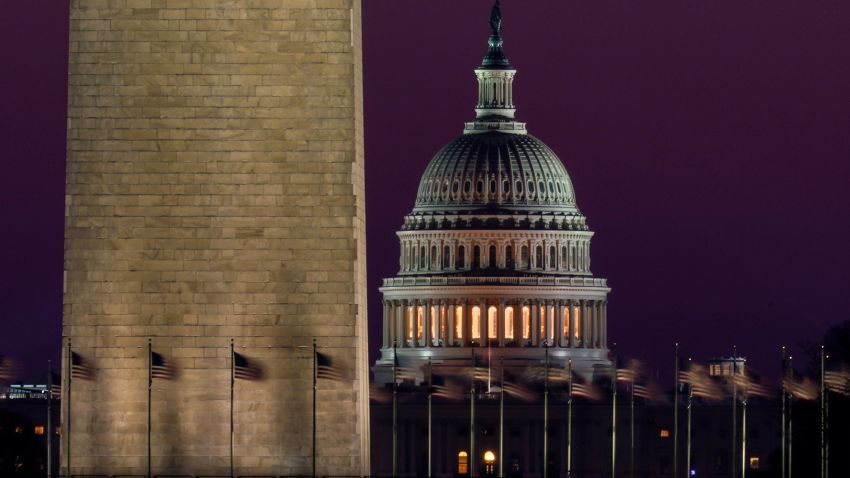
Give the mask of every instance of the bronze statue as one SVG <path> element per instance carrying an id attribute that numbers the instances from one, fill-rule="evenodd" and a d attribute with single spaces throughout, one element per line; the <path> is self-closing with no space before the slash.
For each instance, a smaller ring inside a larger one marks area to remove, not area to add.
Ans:
<path id="1" fill-rule="evenodd" d="M 496 0 L 491 12 L 490 18 L 489 22 L 491 27 L 493 37 L 494 36 L 499 36 L 501 28 L 502 18 L 500 7 L 500 1 Z"/>

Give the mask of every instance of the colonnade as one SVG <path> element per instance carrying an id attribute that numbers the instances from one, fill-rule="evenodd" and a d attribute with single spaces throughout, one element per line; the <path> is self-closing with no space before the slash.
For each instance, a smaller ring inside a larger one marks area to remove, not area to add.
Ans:
<path id="1" fill-rule="evenodd" d="M 388 349 L 394 345 L 400 348 L 463 347 L 473 344 L 506 347 L 537 347 L 547 343 L 552 347 L 575 348 L 605 348 L 607 344 L 607 300 L 577 299 L 496 300 L 488 298 L 475 299 L 384 299 L 383 346 Z"/>
<path id="2" fill-rule="evenodd" d="M 589 272 L 589 241 L 585 239 L 463 239 L 435 238 L 433 239 L 402 239 L 400 267 L 402 272 L 447 272 L 492 267 L 503 269 L 554 271 L 565 272 Z"/>

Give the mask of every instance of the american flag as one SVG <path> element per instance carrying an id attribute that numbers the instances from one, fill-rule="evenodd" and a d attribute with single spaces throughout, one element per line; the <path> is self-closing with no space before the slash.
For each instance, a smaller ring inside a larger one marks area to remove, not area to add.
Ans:
<path id="1" fill-rule="evenodd" d="M 850 371 L 843 369 L 844 370 L 832 371 L 824 371 L 824 386 L 830 391 L 841 394 L 841 395 L 850 396 Z"/>
<path id="2" fill-rule="evenodd" d="M 435 397 L 451 400 L 460 400 L 464 398 L 464 393 L 461 386 L 452 382 L 442 375 L 432 374 L 431 376 L 430 393 Z"/>
<path id="3" fill-rule="evenodd" d="M 760 379 L 754 375 L 748 372 L 741 374 L 736 374 L 734 377 L 734 382 L 739 392 L 743 394 L 746 397 L 752 397 L 773 398 L 776 394 L 772 388 L 762 383 Z"/>
<path id="4" fill-rule="evenodd" d="M 330 356 L 317 351 L 315 353 L 316 375 L 316 379 L 325 379 L 337 381 L 340 381 L 344 380 L 344 374 L 338 367 L 334 365 L 332 358 Z"/>
<path id="5" fill-rule="evenodd" d="M 18 366 L 16 361 L 8 356 L 0 355 L 0 380 L 7 381 L 12 381 L 16 378 Z"/>
<path id="6" fill-rule="evenodd" d="M 51 398 L 57 399 L 61 398 L 62 391 L 61 376 L 58 374 L 53 372 L 49 372 L 49 381 Z"/>
<path id="7" fill-rule="evenodd" d="M 802 400 L 815 400 L 818 396 L 818 387 L 812 380 L 806 377 L 797 377 L 793 371 L 790 376 L 786 377 L 783 381 L 784 390 L 793 397 Z"/>
<path id="8" fill-rule="evenodd" d="M 249 359 L 245 356 L 234 351 L 233 356 L 234 378 L 239 379 L 253 381 L 263 379 L 263 371 L 261 366 L 256 361 Z"/>
<path id="9" fill-rule="evenodd" d="M 680 371 L 679 380 L 690 387 L 694 396 L 708 400 L 722 400 L 725 396 L 722 389 L 719 384 L 710 378 L 705 367 L 699 364 L 691 363 L 687 371 Z"/>
<path id="10" fill-rule="evenodd" d="M 86 359 L 77 353 L 72 351 L 70 354 L 71 358 L 71 378 L 76 378 L 89 380 L 93 378 L 93 369 Z"/>
<path id="11" fill-rule="evenodd" d="M 170 380 L 175 378 L 175 367 L 161 354 L 151 351 L 150 354 L 150 375 L 151 379 L 159 378 L 160 379 Z"/>
<path id="12" fill-rule="evenodd" d="M 535 401 L 536 395 L 519 380 L 519 378 L 512 373 L 504 370 L 504 382 L 502 385 L 504 392 L 510 396 L 523 401 Z"/>

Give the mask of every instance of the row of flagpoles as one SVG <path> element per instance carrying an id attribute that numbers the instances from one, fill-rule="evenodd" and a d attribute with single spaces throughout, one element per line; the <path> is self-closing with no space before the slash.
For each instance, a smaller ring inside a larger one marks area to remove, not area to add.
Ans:
<path id="1" fill-rule="evenodd" d="M 231 356 L 229 411 L 229 460 L 230 476 L 235 476 L 234 444 L 235 432 L 235 393 L 237 380 L 257 381 L 263 378 L 264 372 L 259 363 L 243 354 L 236 352 L 232 339 L 229 347 Z M 66 417 L 65 461 L 67 473 L 71 475 L 72 465 L 72 397 L 74 380 L 94 380 L 94 368 L 88 360 L 74 350 L 69 339 L 67 346 L 67 394 L 64 398 Z M 320 352 L 314 338 L 312 348 L 312 391 L 312 476 L 316 478 L 317 440 L 317 402 L 318 380 L 323 379 L 339 381 L 346 379 L 346 373 L 335 365 L 333 360 L 328 354 Z M 155 380 L 172 380 L 176 378 L 176 368 L 172 362 L 163 355 L 153 350 L 150 338 L 147 353 L 147 368 L 148 372 L 147 389 L 147 476 L 153 476 L 152 455 L 152 396 Z M 61 382 L 51 370 L 48 376 L 48 388 L 52 391 L 48 395 L 48 430 L 51 430 L 51 399 L 61 393 Z M 52 448 L 51 440 L 47 439 L 48 470 L 51 470 Z M 289 348 L 308 349 L 307 345 Z"/>
<path id="2" fill-rule="evenodd" d="M 793 438 L 793 405 L 795 401 L 820 401 L 820 477 L 827 478 L 829 469 L 828 402 L 829 392 L 850 397 L 850 372 L 846 369 L 826 370 L 827 355 L 821 346 L 819 384 L 794 372 L 792 359 L 782 347 L 782 381 L 779 390 L 764 384 L 748 371 L 738 369 L 737 350 L 733 349 L 731 379 L 725 384 L 711 378 L 705 367 L 690 360 L 683 361 L 677 343 L 674 348 L 675 360 L 673 400 L 673 477 L 679 477 L 679 417 L 683 394 L 686 417 L 685 476 L 690 476 L 692 453 L 692 410 L 695 398 L 710 402 L 732 397 L 732 445 L 731 476 L 746 478 L 747 405 L 750 397 L 773 398 L 779 393 L 781 404 L 781 478 L 792 478 Z M 572 473 L 573 398 L 578 397 L 593 401 L 602 399 L 602 390 L 573 372 L 571 360 L 567 362 L 566 375 L 550 366 L 548 349 L 546 347 L 543 366 L 526 369 L 522 377 L 508 371 L 501 359 L 499 365 L 499 453 L 498 476 L 504 477 L 504 394 L 523 401 L 534 401 L 538 397 L 527 385 L 542 382 L 544 431 L 543 476 L 548 478 L 548 443 L 549 399 L 553 386 L 560 387 L 567 405 L 566 472 L 569 478 Z M 466 395 L 455 379 L 468 380 L 470 412 L 469 477 L 475 477 L 475 439 L 477 382 L 487 383 L 487 394 L 492 395 L 492 369 L 489 359 L 486 368 L 478 367 L 476 349 L 471 348 L 469 377 L 446 376 L 435 373 L 429 358 L 427 365 L 428 476 L 432 469 L 432 413 L 433 397 L 459 401 Z M 659 385 L 647 380 L 639 362 L 633 360 L 624 368 L 620 368 L 615 346 L 613 361 L 615 368 L 610 376 L 612 438 L 611 443 L 611 477 L 616 476 L 617 436 L 616 420 L 618 383 L 628 384 L 629 412 L 629 458 L 630 476 L 634 476 L 635 397 L 651 402 L 663 401 Z M 71 471 L 71 404 L 74 379 L 94 380 L 94 370 L 89 361 L 73 350 L 69 340 L 67 350 L 66 436 L 66 469 Z M 230 465 L 232 477 L 234 469 L 234 395 L 236 380 L 261 380 L 264 372 L 257 362 L 236 351 L 231 340 L 230 421 Z M 148 475 L 152 472 L 151 453 L 151 413 L 154 379 L 172 380 L 177 370 L 166 357 L 154 351 L 149 340 L 148 345 L 147 456 Z M 314 477 L 316 470 L 316 393 L 318 379 L 343 380 L 345 374 L 334 366 L 330 356 L 319 352 L 313 341 L 313 409 L 312 466 Z M 415 379 L 415 368 L 401 363 L 394 353 L 392 399 L 392 469 L 394 477 L 398 471 L 398 398 L 400 381 Z M 48 376 L 48 402 L 47 429 L 52 430 L 51 410 L 52 399 L 60 393 L 61 381 L 52 371 Z M 12 361 L 0 355 L 0 380 L 11 381 L 14 375 Z M 52 455 L 51 440 L 47 440 L 48 466 L 50 470 Z M 739 406 L 741 414 L 740 445 L 737 433 Z M 736 461 L 740 449 L 741 462 Z"/>
<path id="3" fill-rule="evenodd" d="M 794 400 L 809 401 L 821 399 L 821 478 L 828 478 L 829 443 L 827 425 L 829 392 L 850 396 L 850 372 L 846 369 L 826 370 L 827 355 L 821 347 L 820 391 L 815 382 L 796 374 L 783 346 L 782 381 L 780 388 L 770 387 L 744 368 L 734 347 L 730 372 L 712 378 L 707 368 L 689 359 L 683 361 L 677 343 L 674 348 L 675 360 L 673 400 L 673 477 L 690 477 L 692 469 L 693 408 L 695 401 L 718 402 L 731 398 L 732 442 L 731 477 L 747 478 L 747 409 L 750 398 L 774 399 L 779 395 L 781 400 L 782 442 L 782 478 L 792 478 L 792 413 Z M 498 477 L 504 477 L 504 400 L 506 394 L 522 401 L 535 401 L 538 397 L 527 385 L 542 382 L 543 422 L 542 477 L 548 478 L 549 447 L 548 440 L 550 394 L 565 389 L 567 431 L 565 456 L 566 476 L 571 478 L 573 471 L 573 399 L 577 397 L 593 401 L 601 400 L 604 392 L 596 384 L 588 382 L 573 371 L 572 359 L 566 362 L 566 374 L 550 365 L 549 350 L 545 348 L 543 366 L 527 368 L 522 378 L 508 371 L 502 358 L 494 375 L 489 359 L 486 367 L 480 367 L 474 346 L 470 356 L 470 371 L 465 378 L 462 371 L 448 371 L 448 376 L 436 373 L 430 357 L 425 365 L 424 380 L 427 386 L 427 477 L 432 475 L 432 410 L 434 397 L 461 402 L 467 395 L 469 404 L 469 440 L 468 469 L 470 478 L 475 478 L 476 399 L 481 393 L 491 397 L 497 393 L 499 406 Z M 627 385 L 629 420 L 629 477 L 635 477 L 635 398 L 650 402 L 663 402 L 665 398 L 657 384 L 649 381 L 641 364 L 632 359 L 625 368 L 620 368 L 615 345 L 612 356 L 615 367 L 609 377 L 611 408 L 610 477 L 617 477 L 617 412 L 618 384 Z M 392 475 L 398 477 L 398 399 L 400 383 L 416 379 L 416 370 L 413 363 L 405 363 L 397 354 L 394 346 L 392 397 Z M 682 405 L 685 413 L 685 441 L 684 472 L 680 474 L 680 426 L 679 421 Z M 499 375 L 498 388 L 492 387 L 492 378 Z M 478 383 L 486 383 L 486 393 L 479 390 Z M 467 383 L 468 393 L 463 392 L 462 381 Z M 380 395 L 382 390 L 374 390 L 373 394 Z"/>

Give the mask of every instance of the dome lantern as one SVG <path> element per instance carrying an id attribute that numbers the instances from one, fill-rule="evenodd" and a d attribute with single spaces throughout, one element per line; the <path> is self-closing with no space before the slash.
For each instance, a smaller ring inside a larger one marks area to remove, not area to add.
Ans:
<path id="1" fill-rule="evenodd" d="M 499 1 L 497 0 L 492 8 L 489 22 L 491 29 L 491 34 L 488 40 L 488 50 L 481 64 L 475 71 L 478 83 L 478 95 L 475 121 L 465 125 L 465 134 L 493 131 L 500 131 L 521 134 L 525 133 L 525 124 L 514 122 L 516 108 L 513 102 L 512 86 L 516 70 L 510 64 L 502 49 L 503 41 L 501 36 L 502 16 Z"/>

